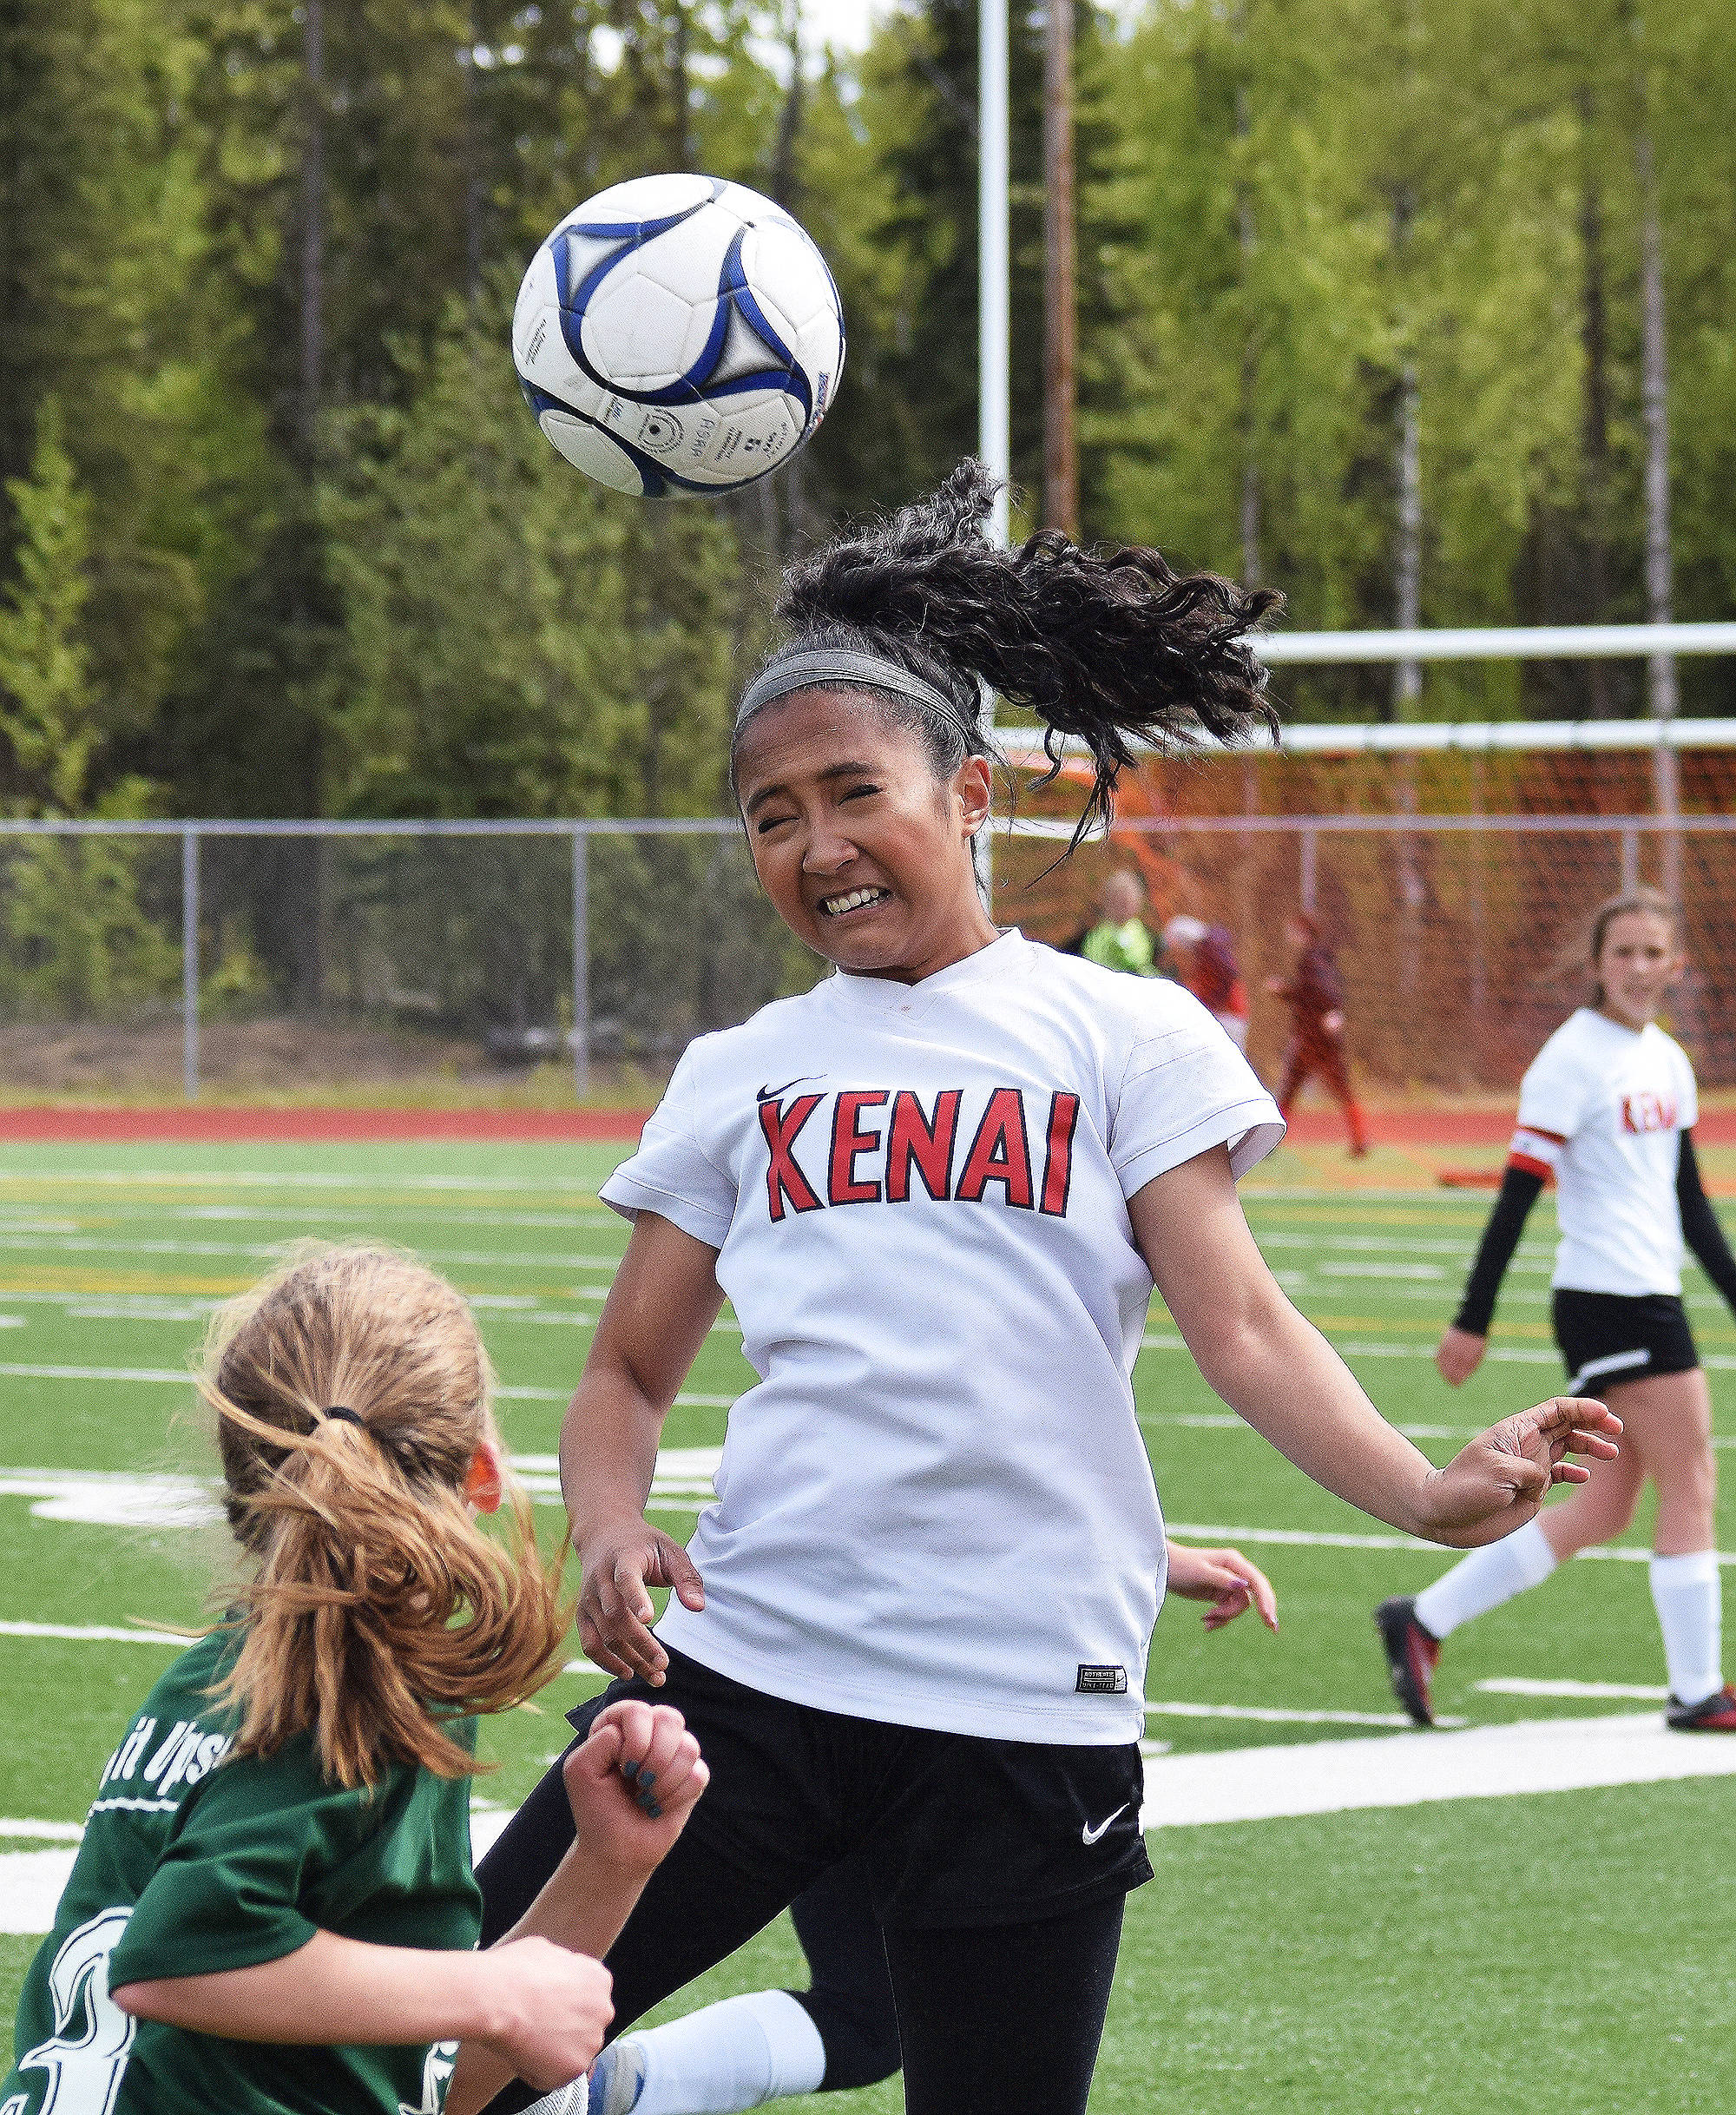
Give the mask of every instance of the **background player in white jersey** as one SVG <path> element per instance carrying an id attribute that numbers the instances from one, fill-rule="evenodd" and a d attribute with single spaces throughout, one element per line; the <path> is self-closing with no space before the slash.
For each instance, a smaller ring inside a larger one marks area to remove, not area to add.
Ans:
<path id="1" fill-rule="evenodd" d="M 732 2115 L 792 2094 L 859 2089 L 894 2075 L 902 2065 L 897 2014 L 879 1925 L 863 1861 L 851 1859 L 825 1875 L 791 1905 L 792 1921 L 811 1975 L 806 1991 L 766 1990 L 729 1998 L 657 2028 L 629 2033 L 605 2048 L 589 2074 L 588 2099 L 573 2102 L 573 2115 Z M 1204 1626 L 1216 1631 L 1255 1607 L 1269 1630 L 1278 1630 L 1276 1593 L 1260 1569 L 1234 1549 L 1194 1549 L 1167 1541 L 1167 1595 L 1205 1602 Z M 546 2115 L 565 2115 L 545 2102 Z"/>
<path id="2" fill-rule="evenodd" d="M 979 684 L 1088 742 L 1104 796 L 1138 736 L 1240 735 L 1269 722 L 1246 631 L 1273 603 L 1134 550 L 1095 557 L 1051 532 L 1007 552 L 983 535 L 995 486 L 971 464 L 928 500 L 792 567 L 779 609 L 792 636 L 749 685 L 737 712 L 731 777 L 760 882 L 786 924 L 837 971 L 812 991 L 688 1047 L 636 1153 L 602 1188 L 635 1225 L 562 1433 L 563 1478 L 583 1573 L 579 1633 L 592 1658 L 621 1677 L 602 1699 L 668 1696 L 701 1741 L 712 1787 L 609 1954 L 620 2027 L 729 1953 L 844 1859 L 859 1858 L 884 1935 L 911 2115 L 1082 2115 L 1109 1994 L 1126 1893 L 1150 1875 L 1140 1824 L 1145 1657 L 1161 1591 L 1162 1524 L 1130 1386 L 1154 1281 L 1210 1383 L 1307 1473 L 1388 1522 L 1465 1547 L 1529 1519 L 1552 1482 L 1584 1475 L 1568 1453 L 1614 1453 L 1608 1411 L 1563 1399 L 1508 1420 L 1438 1472 L 1388 1424 L 1267 1272 L 1240 1209 L 1234 1179 L 1280 1137 L 1275 1106 L 1209 1013 L 1173 982 L 1121 976 L 995 929 L 976 892 L 971 848 L 990 808 Z M 662 1422 L 727 1295 L 760 1381 L 732 1408 L 713 1504 L 686 1550 L 643 1517 Z M 536 1788 L 482 1864 L 485 1937 L 516 1917 L 571 1840 L 571 1815 L 555 1773 Z M 654 1633 L 650 1586 L 674 1589 Z"/>
<path id="3" fill-rule="evenodd" d="M 1563 1560 L 1627 1529 L 1647 1476 L 1658 1488 L 1650 1585 L 1663 1637 L 1670 1690 L 1668 1724 L 1686 1731 L 1736 1732 L 1736 1697 L 1721 1673 L 1721 1590 L 1714 1536 L 1715 1472 L 1708 1388 L 1680 1295 L 1684 1242 L 1726 1300 L 1736 1309 L 1736 1263 L 1702 1186 L 1692 1140 L 1697 1091 L 1688 1058 L 1654 1018 L 1683 965 L 1677 911 L 1661 893 L 1647 887 L 1606 901 L 1592 917 L 1584 952 L 1595 996 L 1553 1034 L 1525 1076 L 1507 1170 L 1458 1313 L 1437 1355 L 1448 1383 L 1459 1387 L 1481 1363 L 1502 1277 L 1546 1177 L 1555 1176 L 1560 1240 L 1552 1281 L 1554 1325 L 1574 1392 L 1607 1398 L 1620 1412 L 1626 1434 L 1620 1459 L 1599 1464 L 1585 1486 L 1505 1540 L 1470 1556 L 1417 1598 L 1393 1598 L 1376 1612 L 1397 1694 L 1419 1723 L 1431 1723 L 1431 1681 L 1442 1641 L 1462 1624 L 1542 1582 Z"/>

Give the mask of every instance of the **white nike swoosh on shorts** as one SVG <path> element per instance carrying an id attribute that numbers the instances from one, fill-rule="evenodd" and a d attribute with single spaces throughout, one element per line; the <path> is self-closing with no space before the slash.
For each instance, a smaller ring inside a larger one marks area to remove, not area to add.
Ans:
<path id="1" fill-rule="evenodd" d="M 1101 1822 L 1094 1828 L 1087 1825 L 1082 1827 L 1082 1841 L 1087 1847 L 1094 1845 L 1101 1839 L 1116 1819 L 1128 1811 L 1128 1806 L 1125 1802 Z"/>
<path id="2" fill-rule="evenodd" d="M 1569 1394 L 1578 1394 L 1590 1380 L 1630 1371 L 1650 1363 L 1652 1355 L 1650 1348 L 1641 1348 L 1595 1359 L 1585 1363 L 1568 1384 Z"/>

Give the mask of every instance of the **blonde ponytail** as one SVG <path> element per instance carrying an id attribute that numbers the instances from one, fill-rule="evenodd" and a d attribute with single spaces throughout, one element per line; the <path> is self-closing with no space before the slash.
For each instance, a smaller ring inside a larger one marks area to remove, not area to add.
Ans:
<path id="1" fill-rule="evenodd" d="M 569 1614 L 559 1594 L 560 1556 L 547 1565 L 537 1556 L 529 1501 L 510 1491 L 510 1536 L 498 1541 L 474 1519 L 464 1488 L 477 1446 L 493 1439 L 487 1358 L 463 1299 L 432 1271 L 387 1249 L 350 1245 L 307 1253 L 216 1318 L 199 1387 L 216 1413 L 230 1524 L 258 1568 L 233 1596 L 243 1634 L 239 1655 L 217 1694 L 240 1715 L 235 1752 L 269 1756 L 298 1733 L 310 1732 L 325 1776 L 345 1787 L 373 1782 L 392 1760 L 423 1765 L 444 1777 L 466 1775 L 476 1765 L 442 1722 L 510 1708 L 538 1690 L 561 1664 Z"/>

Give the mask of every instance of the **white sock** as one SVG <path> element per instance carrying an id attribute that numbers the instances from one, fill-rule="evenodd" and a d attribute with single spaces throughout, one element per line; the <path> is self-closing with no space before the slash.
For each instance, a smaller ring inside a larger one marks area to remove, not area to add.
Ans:
<path id="1" fill-rule="evenodd" d="M 1437 1639 L 1443 1639 L 1463 1623 L 1488 1611 L 1548 1578 L 1558 1562 L 1537 1517 L 1503 1539 L 1474 1551 L 1416 1598 L 1416 1618 Z"/>
<path id="2" fill-rule="evenodd" d="M 1663 1637 L 1670 1690 L 1677 1702 L 1692 1706 L 1721 1690 L 1721 1580 L 1715 1549 L 1681 1555 L 1652 1557 L 1650 1564 L 1651 1591 Z"/>
<path id="3" fill-rule="evenodd" d="M 634 2115 L 729 2115 L 779 2098 L 818 2091 L 825 2074 L 825 2046 L 808 2011 L 786 1992 L 766 1991 L 723 2000 L 663 2026 L 624 2036 L 641 2051 L 647 2061 L 646 2081 Z"/>

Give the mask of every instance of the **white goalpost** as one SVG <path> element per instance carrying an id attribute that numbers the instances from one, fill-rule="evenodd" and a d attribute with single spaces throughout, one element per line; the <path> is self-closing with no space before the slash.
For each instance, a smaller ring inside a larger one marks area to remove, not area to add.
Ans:
<path id="1" fill-rule="evenodd" d="M 1088 859 L 1054 866 L 1079 810 L 1083 742 L 1062 743 L 1062 781 L 1041 797 L 1028 789 L 1049 764 L 1039 727 L 1002 724 L 1000 747 L 1027 789 L 1011 820 L 996 822 L 998 874 L 1008 913 L 1046 938 L 1073 931 L 1093 899 L 1107 857 L 1139 868 L 1156 913 L 1188 913 L 1232 934 L 1251 990 L 1281 966 L 1285 914 L 1300 907 L 1325 920 L 1355 995 L 1359 1062 L 1384 1087 L 1504 1093 L 1559 1015 L 1562 995 L 1544 972 L 1580 917 L 1600 898 L 1652 878 L 1685 907 L 1691 968 L 1671 1016 L 1710 1083 L 1736 1084 L 1736 933 L 1726 908 L 1736 891 L 1736 717 L 1612 721 L 1405 721 L 1286 725 L 1277 743 L 1200 744 L 1189 756 L 1153 762 L 1123 781 L 1113 831 Z M 1274 635 L 1254 642 L 1263 660 L 1276 667 L 1411 660 L 1736 655 L 1736 623 L 1602 627 Z M 1256 1005 L 1255 1041 L 1271 1040 Z"/>

